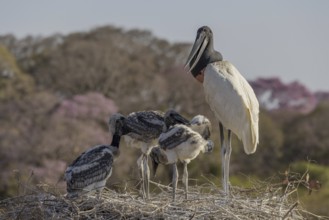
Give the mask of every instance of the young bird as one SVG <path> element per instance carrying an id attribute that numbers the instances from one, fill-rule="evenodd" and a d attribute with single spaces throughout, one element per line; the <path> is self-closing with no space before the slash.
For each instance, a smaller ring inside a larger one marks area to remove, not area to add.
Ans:
<path id="1" fill-rule="evenodd" d="M 159 140 L 159 146 L 153 148 L 150 155 L 153 165 L 153 170 L 155 175 L 159 163 L 164 164 L 173 164 L 173 175 L 172 179 L 173 195 L 173 202 L 176 198 L 176 191 L 178 179 L 177 162 L 180 161 L 184 164 L 183 182 L 185 186 L 185 197 L 187 200 L 188 186 L 188 175 L 187 164 L 198 156 L 200 152 L 204 153 L 206 152 L 210 152 L 213 150 L 214 144 L 211 140 L 205 140 L 199 133 L 194 131 L 189 127 L 181 124 L 177 124 L 168 129 L 168 130 L 160 135 Z"/>
<path id="2" fill-rule="evenodd" d="M 160 134 L 171 126 L 177 123 L 188 124 L 189 121 L 173 110 L 169 110 L 165 113 L 158 111 L 141 111 L 132 113 L 127 116 L 125 125 L 125 129 L 130 131 L 124 136 L 127 144 L 133 147 L 140 149 L 142 153 L 141 157 L 138 159 L 137 164 L 141 171 L 143 196 L 144 198 L 149 199 L 149 179 L 150 177 L 148 163 L 148 156 L 151 150 L 156 143 Z"/>
<path id="3" fill-rule="evenodd" d="M 206 117 L 202 115 L 198 115 L 194 117 L 193 117 L 191 121 L 190 120 L 190 125 L 189 127 L 194 131 L 198 132 L 203 138 L 207 140 L 210 138 L 211 132 L 211 124 L 210 120 Z"/>
<path id="4" fill-rule="evenodd" d="M 105 186 L 107 180 L 111 175 L 112 171 L 112 167 L 114 159 L 119 155 L 119 149 L 120 139 L 124 132 L 125 117 L 120 114 L 115 114 L 110 117 L 109 123 L 109 128 L 112 135 L 112 143 L 109 145 L 98 145 L 84 152 L 76 159 L 73 162 L 65 171 L 65 178 L 67 185 L 68 198 L 73 198 L 78 197 L 83 194 L 95 190 L 97 191 L 97 198 L 99 199 L 102 191 Z"/>

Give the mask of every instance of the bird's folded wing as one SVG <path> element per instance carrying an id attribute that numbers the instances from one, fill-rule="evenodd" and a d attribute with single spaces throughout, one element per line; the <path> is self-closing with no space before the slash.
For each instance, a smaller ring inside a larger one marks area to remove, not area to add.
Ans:
<path id="1" fill-rule="evenodd" d="M 158 136 L 162 130 L 163 124 L 164 124 L 163 120 L 164 121 L 163 117 L 161 113 L 156 111 L 147 111 L 143 112 L 137 112 L 133 113 L 128 116 L 126 121 L 126 125 L 133 133 L 141 135 L 144 135 L 148 133 L 152 136 L 153 135 L 154 135 Z M 155 132 L 157 134 L 152 134 Z"/>
<path id="2" fill-rule="evenodd" d="M 185 129 L 189 129 L 185 126 L 173 126 L 166 132 L 161 134 L 159 138 L 159 144 L 161 148 L 161 149 L 165 150 L 172 149 L 178 146 L 189 139 L 191 135 L 187 132 L 185 132 Z"/>
<path id="3" fill-rule="evenodd" d="M 146 111 L 148 112 L 143 112 L 143 114 L 137 114 L 137 118 L 139 122 L 151 127 L 158 127 L 162 128 L 163 126 L 164 121 L 163 114 L 159 113 L 161 112 L 153 111 Z"/>
<path id="4" fill-rule="evenodd" d="M 241 98 L 245 106 L 250 117 L 251 126 L 251 130 L 253 141 L 258 143 L 258 122 L 259 104 L 256 96 L 252 88 L 247 81 L 232 64 L 225 70 L 227 70 L 226 77 L 227 80 L 231 83 L 233 88 Z"/>
<path id="5" fill-rule="evenodd" d="M 99 146 L 97 147 L 85 152 L 80 156 L 67 168 L 65 176 L 66 179 L 70 188 L 82 188 L 92 183 L 103 180 L 111 172 L 113 161 L 113 156 L 110 151 L 105 149 L 106 146 Z"/>
<path id="6" fill-rule="evenodd" d="M 82 153 L 79 157 L 74 160 L 70 166 L 71 167 L 80 166 L 86 164 L 88 164 L 94 161 L 96 161 L 102 158 L 105 152 L 109 152 L 110 150 L 108 145 L 98 145 Z"/>

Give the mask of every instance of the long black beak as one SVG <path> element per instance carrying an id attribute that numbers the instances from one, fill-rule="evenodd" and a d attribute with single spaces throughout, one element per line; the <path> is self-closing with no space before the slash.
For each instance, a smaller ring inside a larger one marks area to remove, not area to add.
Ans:
<path id="1" fill-rule="evenodd" d="M 174 117 L 177 124 L 179 124 L 190 125 L 190 121 L 185 118 L 181 115 L 177 113 L 177 114 L 174 115 L 173 117 Z"/>
<path id="2" fill-rule="evenodd" d="M 206 36 L 205 32 L 201 31 L 202 32 L 198 32 L 193 46 L 189 55 L 186 63 L 184 68 L 189 72 L 193 69 L 200 59 L 209 41 L 207 37 Z"/>
<path id="3" fill-rule="evenodd" d="M 190 121 L 185 118 L 181 115 L 175 111 L 174 110 L 170 110 L 166 112 L 165 116 L 165 120 L 164 131 L 166 131 L 171 126 L 176 125 L 174 124 L 179 124 L 190 125 Z"/>

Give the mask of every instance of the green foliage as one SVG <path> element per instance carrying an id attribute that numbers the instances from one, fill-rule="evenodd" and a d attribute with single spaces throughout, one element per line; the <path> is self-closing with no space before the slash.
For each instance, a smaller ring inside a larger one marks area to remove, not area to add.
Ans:
<path id="1" fill-rule="evenodd" d="M 303 173 L 307 170 L 309 174 L 309 178 L 312 180 L 317 180 L 324 184 L 324 186 L 328 186 L 328 187 L 324 187 L 325 188 L 329 189 L 329 169 L 327 166 L 320 165 L 312 163 L 306 162 L 295 162 L 297 163 L 293 163 L 290 168 L 292 172 Z"/>
<path id="2" fill-rule="evenodd" d="M 329 159 L 329 153 L 328 149 L 329 143 L 329 103 L 321 103 L 312 113 L 297 118 L 292 122 L 285 126 L 285 134 L 286 132 L 285 145 L 286 153 L 284 158 L 287 162 L 290 158 L 294 160 L 308 160 L 306 159 L 314 160 L 322 164 L 329 164 L 328 157 Z"/>
<path id="3" fill-rule="evenodd" d="M 237 175 L 234 175 L 230 176 L 230 181 L 231 185 L 236 186 L 242 187 L 245 188 L 249 188 L 253 186 L 253 183 L 249 180 L 253 179 L 257 179 L 258 178 L 254 176 L 252 177 L 250 176 L 246 177 L 248 176 Z"/>
<path id="4" fill-rule="evenodd" d="M 176 65 L 177 59 L 175 58 L 183 55 L 188 48 L 186 44 L 170 44 L 166 41 L 155 38 L 150 32 L 137 30 L 125 31 L 121 29 L 112 27 L 101 27 L 86 33 L 76 33 L 63 37 L 63 43 L 59 44 L 49 52 L 42 51 L 38 54 L 34 54 L 27 57 L 20 62 L 25 63 L 27 59 L 36 64 L 31 68 L 27 69 L 34 78 L 39 86 L 61 94 L 65 96 L 70 96 L 78 94 L 83 94 L 92 91 L 97 91 L 113 99 L 123 109 L 132 109 L 137 110 L 143 108 L 154 108 L 170 97 L 162 91 L 170 87 L 161 74 L 169 67 Z"/>
<path id="5" fill-rule="evenodd" d="M 298 162 L 292 164 L 290 169 L 294 172 L 301 173 L 308 171 L 310 181 L 318 181 L 321 185 L 321 189 L 313 189 L 311 193 L 306 189 L 301 187 L 299 190 L 299 197 L 302 204 L 306 209 L 311 211 L 320 215 L 324 215 L 328 216 L 329 214 L 328 210 L 329 204 L 329 167 L 311 163 L 307 162 Z"/>
<path id="6" fill-rule="evenodd" d="M 284 136 L 281 130 L 278 125 L 270 116 L 264 109 L 260 114 L 259 125 L 259 130 L 260 134 L 259 143 L 256 153 L 251 155 L 246 155 L 243 150 L 242 143 L 236 141 L 232 143 L 233 149 L 232 157 L 231 157 L 233 169 L 231 169 L 232 173 L 241 172 L 249 175 L 250 174 L 254 175 L 255 174 L 263 176 L 268 176 L 269 173 L 276 173 L 280 165 L 280 160 L 282 156 L 284 151 L 283 146 Z M 237 169 L 234 169 L 236 165 Z"/>
<path id="7" fill-rule="evenodd" d="M 29 75 L 22 73 L 18 66 L 17 67 L 16 61 L 14 57 L 5 47 L 0 44 L 0 101 L 5 101 L 7 100 L 21 98 L 22 96 L 32 92 L 34 88 L 34 84 L 33 80 Z"/>

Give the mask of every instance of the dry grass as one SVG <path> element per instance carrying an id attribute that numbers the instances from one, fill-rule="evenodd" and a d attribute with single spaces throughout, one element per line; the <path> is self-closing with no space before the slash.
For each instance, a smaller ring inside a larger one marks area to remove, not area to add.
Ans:
<path id="1" fill-rule="evenodd" d="M 246 189 L 235 187 L 231 187 L 231 194 L 228 198 L 224 196 L 221 188 L 210 182 L 199 186 L 190 187 L 188 200 L 185 200 L 183 190 L 178 190 L 177 202 L 172 203 L 171 187 L 151 182 L 160 193 L 152 193 L 152 198 L 148 201 L 144 201 L 136 192 L 124 190 L 124 193 L 118 193 L 106 188 L 103 192 L 101 200 L 97 200 L 93 195 L 86 196 L 78 200 L 70 200 L 56 190 L 48 185 L 43 185 L 33 189 L 29 188 L 30 193 L 20 196 L 0 201 L 0 219 L 114 219 L 267 219 L 329 219 L 329 218 L 317 216 L 302 209 L 296 196 L 298 186 L 293 182 L 284 187 L 280 184 L 270 184 L 263 182 L 255 182 L 253 188 Z"/>

